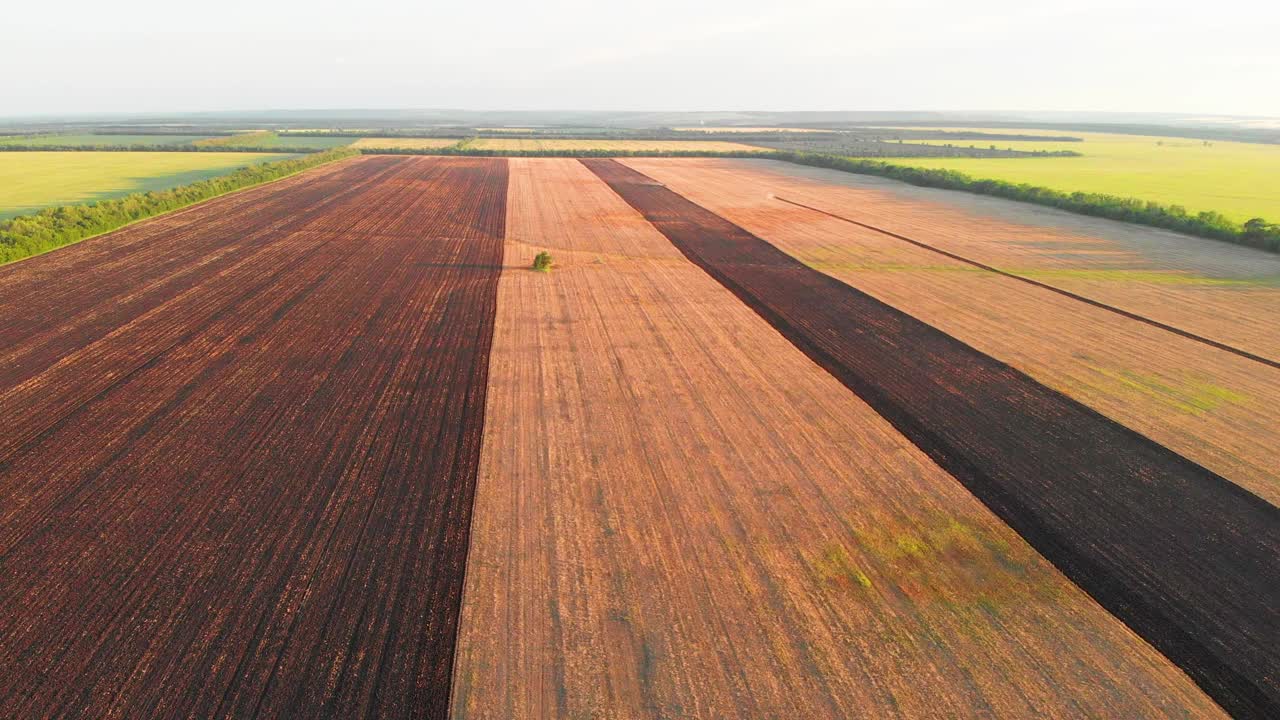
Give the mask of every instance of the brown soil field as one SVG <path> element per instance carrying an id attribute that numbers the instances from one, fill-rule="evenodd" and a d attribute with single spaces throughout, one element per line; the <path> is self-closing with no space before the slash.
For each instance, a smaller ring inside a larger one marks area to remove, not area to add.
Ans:
<path id="1" fill-rule="evenodd" d="M 761 162 L 710 159 L 628 159 L 623 161 L 768 241 L 809 266 L 848 283 L 1018 369 L 1275 503 L 1280 505 L 1280 475 L 1272 449 L 1280 444 L 1280 371 L 1040 289 L 972 267 L 872 231 L 776 200 L 786 192 L 822 208 L 827 192 L 842 198 L 847 190 L 761 170 Z M 988 234 L 971 225 L 948 236 L 969 238 L 949 244 L 968 255 L 997 231 Z M 862 214 L 875 215 L 878 196 L 867 195 L 857 207 Z"/>
<path id="2" fill-rule="evenodd" d="M 453 715 L 458 718 L 641 717 L 1222 717 L 1220 710 L 1188 678 L 1073 585 L 897 430 L 679 251 L 587 169 L 573 160 L 511 160 L 506 257 L 499 298 L 467 580 L 454 675 Z M 557 266 L 549 275 L 525 269 L 539 250 L 552 252 Z"/>
<path id="3" fill-rule="evenodd" d="M 4 336 L 0 404 L 0 574 L 0 717 L 444 717 L 447 701 L 485 399 L 486 379 L 504 232 L 506 163 L 496 159 L 361 158 L 230 196 L 0 269 L 0 332 Z"/>
<path id="4" fill-rule="evenodd" d="M 451 147 L 462 141 L 457 138 L 393 138 L 365 137 L 359 139 L 349 147 L 357 149 L 437 149 Z"/>
<path id="5" fill-rule="evenodd" d="M 918 188 L 885 180 L 788 164 L 762 161 L 754 164 L 768 179 L 777 197 L 785 197 L 908 236 L 985 263 L 1053 285 L 1279 361 L 1280 357 L 1280 256 L 1246 247 L 1018 203 L 964 193 Z"/>
<path id="6" fill-rule="evenodd" d="M 1272 717 L 1280 708 L 1280 609 L 1273 579 L 1280 576 L 1280 510 L 1258 497 L 997 360 L 851 286 L 800 263 L 767 242 L 686 199 L 651 178 L 613 160 L 581 160 L 685 254 L 894 425 L 1075 582 L 1192 676 L 1211 696 L 1237 717 Z"/>
<path id="7" fill-rule="evenodd" d="M 765 152 L 765 149 L 735 142 L 700 140 L 616 140 L 562 139 L 480 138 L 471 143 L 469 147 L 480 150 L 540 151 L 544 150 L 669 151 L 710 152 Z"/>

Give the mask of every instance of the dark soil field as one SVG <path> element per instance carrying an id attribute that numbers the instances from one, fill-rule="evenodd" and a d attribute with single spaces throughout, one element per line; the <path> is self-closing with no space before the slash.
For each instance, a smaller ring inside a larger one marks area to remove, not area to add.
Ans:
<path id="1" fill-rule="evenodd" d="M 363 158 L 227 197 L 0 270 L 0 423 L 0 650 L 0 717 L 443 717 L 446 708 L 480 440 L 504 229 L 506 161 Z"/>
<path id="2" fill-rule="evenodd" d="M 1274 579 L 1280 576 L 1280 528 L 1275 507 L 1203 468 L 965 344 L 845 284 L 805 266 L 768 243 L 687 200 L 653 180 L 612 160 L 582 161 L 661 231 L 692 261 L 727 287 L 808 355 L 876 409 L 1087 592 L 1188 673 L 1228 711 L 1239 717 L 1270 717 L 1280 708 L 1280 610 L 1275 603 Z"/>

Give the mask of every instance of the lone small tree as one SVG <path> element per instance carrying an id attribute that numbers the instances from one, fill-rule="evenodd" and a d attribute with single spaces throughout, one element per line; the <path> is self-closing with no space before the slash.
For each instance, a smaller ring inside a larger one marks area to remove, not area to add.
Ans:
<path id="1" fill-rule="evenodd" d="M 546 251 L 540 251 L 535 257 L 532 264 L 532 269 L 541 272 L 549 272 L 553 264 L 552 256 Z"/>

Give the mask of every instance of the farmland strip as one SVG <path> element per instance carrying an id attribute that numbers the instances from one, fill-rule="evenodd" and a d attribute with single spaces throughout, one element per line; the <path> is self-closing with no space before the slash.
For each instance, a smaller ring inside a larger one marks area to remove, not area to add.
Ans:
<path id="1" fill-rule="evenodd" d="M 284 205 L 259 240 L 268 247 L 210 276 L 185 273 L 186 286 L 172 301 L 159 292 L 152 307 L 115 330 L 90 337 L 95 353 L 65 355 L 59 364 L 23 384 L 46 384 L 52 405 L 11 404 L 14 394 L 0 394 L 0 416 L 7 425 L 26 423 L 26 410 L 59 419 L 12 448 L 0 475 L 0 541 L 0 715 L 10 717 L 92 716 L 97 717 L 441 717 L 445 714 L 483 413 L 505 213 L 506 169 L 504 160 L 357 160 L 380 176 L 311 214 Z M 147 243 L 159 255 L 182 252 L 188 239 L 204 247 L 190 262 L 217 251 L 218 238 L 203 237 L 196 217 L 188 234 L 154 234 Z M 65 408 L 62 389 L 78 365 L 95 392 Z M 59 293 L 78 280 L 75 272 L 54 283 Z M 66 257 L 94 250 L 88 244 L 58 252 Z M 256 217 L 251 201 L 231 216 Z"/>
<path id="2" fill-rule="evenodd" d="M 661 231 L 681 252 L 737 295 L 815 361 L 869 403 L 1091 595 L 1182 668 L 1227 710 L 1240 717 L 1274 717 L 1280 706 L 1280 595 L 1274 581 L 1280 574 L 1280 511 L 1239 487 L 947 335 L 839 281 L 808 268 L 766 242 L 680 196 L 642 174 L 609 160 L 582 161 Z"/>
<path id="3" fill-rule="evenodd" d="M 1279 362 L 1144 316 L 1029 278 L 982 263 L 885 229 L 779 196 L 775 196 L 777 200 L 822 214 L 891 237 L 971 266 L 1028 284 L 1154 327 L 1261 364 L 1280 369 Z"/>

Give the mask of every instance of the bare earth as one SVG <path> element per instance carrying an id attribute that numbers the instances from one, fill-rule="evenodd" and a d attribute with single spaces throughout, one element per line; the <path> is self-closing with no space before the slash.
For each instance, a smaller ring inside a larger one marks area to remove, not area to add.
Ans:
<path id="1" fill-rule="evenodd" d="M 770 178 L 771 188 L 782 198 L 820 188 L 811 198 L 826 203 L 815 206 L 881 227 L 1053 285 L 1280 361 L 1280 255 L 1228 243 L 963 192 L 917 187 L 891 180 L 772 161 L 741 160 L 723 167 L 749 168 Z"/>
<path id="2" fill-rule="evenodd" d="M 457 718 L 559 717 L 1222 717 L 1221 711 L 1178 670 L 1071 584 L 889 424 L 699 269 L 576 160 L 513 160 L 508 201 L 506 257 L 500 288 L 470 553 L 454 675 L 453 713 Z M 525 270 L 536 251 L 550 250 L 559 266 L 549 275 Z M 698 202 L 750 205 L 715 182 Z M 759 233 L 746 209 L 731 219 Z M 666 165 L 645 162 L 657 176 Z"/>
<path id="3" fill-rule="evenodd" d="M 1047 226 L 1010 226 L 998 218 L 986 222 L 941 204 L 904 200 L 884 191 L 859 191 L 780 173 L 781 164 L 713 159 L 629 159 L 624 162 L 770 242 L 806 264 L 842 280 L 1073 397 L 1268 500 L 1280 504 L 1280 475 L 1275 466 L 1273 449 L 1280 441 L 1280 371 L 1008 278 L 989 273 L 871 231 L 775 199 L 788 196 L 807 204 L 874 221 L 915 237 L 920 234 L 956 253 L 990 262 L 1037 264 L 1042 268 L 1072 268 L 1070 259 L 1059 262 L 1026 244 L 1001 241 L 1012 233 L 1059 244 L 1107 249 L 1105 240 L 1067 236 Z M 1195 299 L 1169 284 L 1175 294 L 1165 301 L 1179 307 L 1193 305 Z M 943 228 L 952 220 L 951 228 L 928 236 L 928 228 Z M 1245 289 L 1233 293 L 1265 293 L 1269 290 Z"/>

